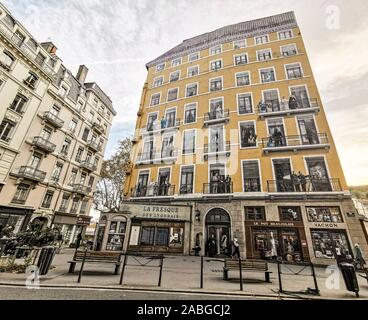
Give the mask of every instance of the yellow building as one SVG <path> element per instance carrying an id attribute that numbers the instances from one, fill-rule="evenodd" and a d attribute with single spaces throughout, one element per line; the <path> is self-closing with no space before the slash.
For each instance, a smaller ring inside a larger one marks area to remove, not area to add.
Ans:
<path id="1" fill-rule="evenodd" d="M 239 239 L 241 255 L 251 258 L 269 258 L 280 256 L 288 260 L 315 260 L 321 263 L 329 263 L 335 256 L 352 257 L 354 243 L 359 242 L 366 252 L 367 246 L 348 189 L 308 58 L 302 36 L 292 11 L 278 15 L 232 25 L 189 39 L 147 64 L 148 76 L 143 90 L 134 139 L 133 163 L 124 192 L 128 203 L 151 204 L 141 209 L 149 213 L 134 215 L 127 219 L 127 231 L 134 230 L 134 241 L 125 241 L 128 250 L 190 253 L 195 247 L 201 247 L 201 254 L 230 255 L 232 239 Z M 180 223 L 181 215 L 172 218 L 164 213 L 175 209 L 174 205 L 186 206 L 191 209 L 191 220 Z M 171 245 L 174 238 L 182 242 Z"/>

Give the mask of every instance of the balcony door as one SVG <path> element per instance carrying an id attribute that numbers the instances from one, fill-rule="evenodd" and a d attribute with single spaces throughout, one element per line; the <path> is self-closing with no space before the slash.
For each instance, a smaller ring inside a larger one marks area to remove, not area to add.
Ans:
<path id="1" fill-rule="evenodd" d="M 173 157 L 174 147 L 174 136 L 172 135 L 168 136 L 166 136 L 163 138 L 162 145 L 161 157 L 164 158 L 166 158 Z"/>
<path id="2" fill-rule="evenodd" d="M 173 109 L 166 112 L 166 118 L 165 116 L 166 122 L 167 129 L 175 126 L 176 118 L 176 111 L 177 110 Z"/>
<path id="3" fill-rule="evenodd" d="M 153 131 L 155 129 L 158 119 L 158 114 L 156 113 L 151 113 L 153 114 L 149 114 L 149 115 L 147 123 L 147 131 Z"/>
<path id="4" fill-rule="evenodd" d="M 33 154 L 30 160 L 29 165 L 30 167 L 34 169 L 38 169 L 40 165 L 42 157 L 42 155 L 38 153 L 33 153 Z"/>
<path id="5" fill-rule="evenodd" d="M 149 177 L 149 172 L 147 171 L 140 173 L 138 179 L 137 187 L 136 192 L 136 196 L 138 197 L 147 195 L 146 194 L 148 185 Z"/>
<path id="6" fill-rule="evenodd" d="M 194 168 L 193 166 L 189 166 L 187 167 L 183 167 L 181 173 L 181 179 L 180 194 L 188 194 L 193 193 L 194 175 Z"/>
<path id="7" fill-rule="evenodd" d="M 169 191 L 170 183 L 170 178 L 171 172 L 170 168 L 162 168 L 164 169 L 159 169 L 158 186 L 159 185 L 158 195 L 161 196 L 167 196 Z"/>
<path id="8" fill-rule="evenodd" d="M 219 152 L 224 151 L 224 129 L 222 126 L 218 126 L 216 127 L 211 127 L 210 130 L 210 135 L 209 152 Z"/>
<path id="9" fill-rule="evenodd" d="M 225 178 L 225 165 L 223 164 L 211 164 L 210 167 L 209 177 L 210 181 L 209 189 L 209 193 L 214 194 L 221 193 L 225 193 L 226 191 Z"/>
<path id="10" fill-rule="evenodd" d="M 268 119 L 267 123 L 269 136 L 268 147 L 277 147 L 286 146 L 287 142 L 285 138 L 285 132 L 283 120 L 280 118 L 276 119 Z"/>
<path id="11" fill-rule="evenodd" d="M 223 102 L 221 98 L 219 99 L 217 99 L 211 100 L 210 105 L 210 120 L 218 119 L 222 119 L 224 116 Z"/>
<path id="12" fill-rule="evenodd" d="M 153 158 L 153 151 L 154 141 L 152 140 L 148 140 L 144 142 L 143 151 L 143 160 L 148 160 Z"/>
<path id="13" fill-rule="evenodd" d="M 331 185 L 326 166 L 325 161 L 323 157 L 312 157 L 310 158 L 306 158 L 306 161 L 310 178 L 311 183 L 312 191 L 316 191 L 325 192 L 332 191 Z"/>
<path id="14" fill-rule="evenodd" d="M 291 173 L 292 173 L 290 161 L 289 159 L 274 159 L 273 161 L 275 180 L 276 178 L 276 184 L 277 192 L 284 192 L 293 191 L 293 189 L 291 181 Z"/>
<path id="15" fill-rule="evenodd" d="M 310 104 L 306 88 L 305 86 L 297 86 L 299 87 L 294 87 L 290 89 L 291 94 L 295 96 L 296 100 L 297 100 L 298 108 L 309 108 L 310 106 Z"/>
<path id="16" fill-rule="evenodd" d="M 268 90 L 263 93 L 264 101 L 267 107 L 267 112 L 271 112 L 280 111 L 280 107 L 278 91 L 276 90 Z"/>
<path id="17" fill-rule="evenodd" d="M 309 145 L 320 144 L 319 139 L 315 122 L 313 116 L 305 116 L 301 117 L 298 117 L 298 124 L 300 132 L 301 137 L 301 141 L 303 145 Z"/>

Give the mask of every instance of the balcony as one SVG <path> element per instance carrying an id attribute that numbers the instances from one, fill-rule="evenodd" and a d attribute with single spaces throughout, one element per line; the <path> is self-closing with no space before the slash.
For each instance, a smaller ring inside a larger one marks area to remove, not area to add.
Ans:
<path id="1" fill-rule="evenodd" d="M 87 143 L 87 147 L 88 147 L 92 150 L 96 152 L 101 152 L 101 148 L 102 150 L 100 143 L 96 142 L 98 141 L 93 140 L 89 140 Z"/>
<path id="2" fill-rule="evenodd" d="M 297 152 L 298 150 L 311 149 L 329 149 L 330 145 L 328 137 L 326 133 L 319 133 L 315 134 L 311 134 L 288 136 L 270 137 L 262 139 L 262 145 L 264 153 L 275 152 L 290 151 Z"/>
<path id="3" fill-rule="evenodd" d="M 38 136 L 33 138 L 32 145 L 48 153 L 51 153 L 55 151 L 56 147 L 56 145 L 50 142 L 44 138 L 40 136 Z"/>
<path id="4" fill-rule="evenodd" d="M 62 128 L 64 124 L 64 121 L 62 120 L 56 115 L 51 112 L 45 112 L 43 116 L 43 119 L 48 123 L 57 128 Z"/>
<path id="5" fill-rule="evenodd" d="M 104 126 L 97 122 L 95 122 L 92 124 L 92 128 L 97 132 L 100 134 L 104 134 L 105 133 L 105 129 Z"/>
<path id="6" fill-rule="evenodd" d="M 33 48 L 30 47 L 24 40 L 19 38 L 9 27 L 2 22 L 0 22 L 0 33 L 12 44 L 28 59 L 33 63 L 37 64 L 41 69 L 44 73 L 45 73 L 51 78 L 53 78 L 55 74 L 54 70 L 48 65 L 43 61 L 39 61 L 39 57 Z"/>
<path id="7" fill-rule="evenodd" d="M 220 156 L 230 157 L 231 153 L 231 145 L 229 141 L 224 144 L 214 144 L 216 143 L 206 144 L 204 146 L 204 159 L 207 160 L 211 157 L 222 157 Z"/>
<path id="8" fill-rule="evenodd" d="M 282 116 L 284 115 L 289 116 L 293 114 L 298 114 L 310 112 L 318 113 L 320 109 L 317 99 L 297 99 L 297 101 L 293 103 L 289 103 L 289 101 L 280 101 L 276 99 L 274 100 L 268 100 L 264 102 L 259 103 L 258 108 L 259 116 L 262 118 L 274 116 Z"/>
<path id="9" fill-rule="evenodd" d="M 230 114 L 229 109 L 225 109 L 227 110 L 218 110 L 206 113 L 205 112 L 204 119 L 204 126 L 207 127 L 210 125 L 214 124 L 223 123 L 228 123 L 230 118 Z"/>
<path id="10" fill-rule="evenodd" d="M 73 185 L 73 192 L 83 195 L 87 196 L 88 195 L 91 193 L 92 189 L 91 187 L 80 184 L 77 184 Z"/>
<path id="11" fill-rule="evenodd" d="M 97 166 L 95 164 L 88 162 L 90 161 L 85 160 L 81 162 L 80 165 L 81 168 L 86 170 L 90 172 L 93 172 L 97 170 Z"/>
<path id="12" fill-rule="evenodd" d="M 180 193 L 182 195 L 188 194 L 192 194 L 193 192 L 193 185 L 191 184 L 184 184 L 180 186 L 179 194 Z"/>
<path id="13" fill-rule="evenodd" d="M 232 194 L 233 192 L 233 182 L 228 183 L 220 180 L 221 181 L 216 182 L 206 183 L 203 184 L 203 194 Z"/>
<path id="14" fill-rule="evenodd" d="M 141 135 L 143 136 L 159 134 L 166 132 L 168 132 L 178 130 L 181 124 L 181 119 L 177 119 L 174 121 L 170 121 L 162 124 L 157 122 L 157 124 L 152 124 L 148 126 L 143 126 L 141 131 Z"/>
<path id="15" fill-rule="evenodd" d="M 28 166 L 22 166 L 14 172 L 12 172 L 12 175 L 16 176 L 16 177 L 33 181 L 38 182 L 42 182 L 44 181 L 46 176 L 46 172 L 41 171 L 35 168 Z"/>
<path id="16" fill-rule="evenodd" d="M 163 150 L 160 152 L 153 151 L 149 152 L 139 153 L 137 159 L 136 164 L 138 165 L 151 164 L 156 164 L 163 163 L 172 164 L 176 162 L 178 155 L 178 150 L 176 149 L 166 149 L 168 150 Z"/>
<path id="17" fill-rule="evenodd" d="M 304 193 L 319 192 L 339 192 L 343 191 L 340 182 L 340 180 L 335 178 L 331 179 L 326 179 L 307 178 L 304 180 L 299 179 L 295 180 L 291 179 L 273 180 L 267 181 L 268 192 L 273 193 L 291 193 L 300 192 Z"/>
<path id="18" fill-rule="evenodd" d="M 156 184 L 148 186 L 136 186 L 133 191 L 132 193 L 132 197 L 163 197 L 174 196 L 175 192 L 175 186 L 170 184 L 166 185 L 160 185 Z"/>
<path id="19" fill-rule="evenodd" d="M 244 192 L 261 192 L 261 183 L 259 178 L 249 178 L 244 180 Z"/>

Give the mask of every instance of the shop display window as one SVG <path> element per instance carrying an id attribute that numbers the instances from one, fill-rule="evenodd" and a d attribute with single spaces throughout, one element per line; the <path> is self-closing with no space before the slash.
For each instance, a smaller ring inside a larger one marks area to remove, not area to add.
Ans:
<path id="1" fill-rule="evenodd" d="M 155 227 L 143 227 L 142 230 L 140 242 L 141 245 L 153 245 L 154 243 L 154 239 Z"/>
<path id="2" fill-rule="evenodd" d="M 308 207 L 307 210 L 306 208 L 307 212 L 308 221 L 313 222 L 325 222 L 342 223 L 343 221 L 342 215 L 339 207 Z"/>
<path id="3" fill-rule="evenodd" d="M 183 228 L 172 227 L 171 229 L 170 227 L 170 239 L 169 246 L 172 247 L 182 247 L 183 245 Z"/>
<path id="4" fill-rule="evenodd" d="M 300 207 L 279 207 L 280 221 L 301 221 L 301 214 Z"/>
<path id="5" fill-rule="evenodd" d="M 316 258 L 335 259 L 340 259 L 351 260 L 352 256 L 346 234 L 344 231 L 328 230 L 313 230 L 311 231 L 313 246 Z"/>
<path id="6" fill-rule="evenodd" d="M 109 231 L 109 233 L 106 246 L 106 250 L 109 251 L 122 251 L 125 237 L 126 229 L 126 222 L 125 220 L 121 221 L 123 219 L 118 217 L 117 217 L 115 221 L 111 221 Z"/>
<path id="7" fill-rule="evenodd" d="M 247 207 L 245 208 L 246 220 L 265 220 L 265 207 Z"/>
<path id="8" fill-rule="evenodd" d="M 166 246 L 168 245 L 169 235 L 169 229 L 167 228 L 157 228 L 155 238 L 155 245 L 160 246 Z"/>

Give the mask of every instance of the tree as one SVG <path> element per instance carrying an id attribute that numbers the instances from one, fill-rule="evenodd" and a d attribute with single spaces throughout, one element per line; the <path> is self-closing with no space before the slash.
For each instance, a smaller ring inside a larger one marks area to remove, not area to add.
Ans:
<path id="1" fill-rule="evenodd" d="M 118 212 L 123 198 L 123 189 L 126 178 L 125 170 L 131 165 L 130 159 L 132 148 L 132 143 L 130 138 L 125 138 L 124 140 L 120 141 L 118 149 L 110 159 L 103 162 L 101 172 L 101 180 L 98 182 L 94 200 L 95 206 L 97 210 L 104 211 Z"/>

